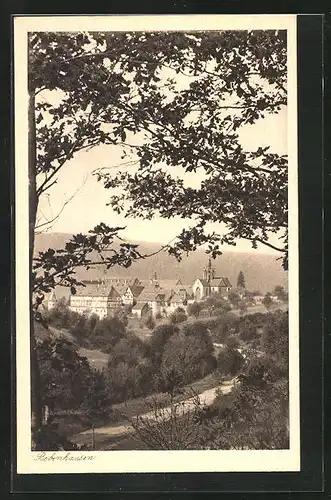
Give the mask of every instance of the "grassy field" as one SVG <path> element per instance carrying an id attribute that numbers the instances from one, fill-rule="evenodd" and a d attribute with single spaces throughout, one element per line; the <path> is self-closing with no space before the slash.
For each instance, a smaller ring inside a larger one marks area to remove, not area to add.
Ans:
<path id="1" fill-rule="evenodd" d="M 143 324 L 143 320 L 139 318 L 133 317 L 129 317 L 128 319 L 128 323 L 127 330 L 131 331 L 142 340 L 144 340 L 148 339 L 151 335 L 151 330 L 149 329 L 144 325 Z"/>
<path id="2" fill-rule="evenodd" d="M 87 358 L 89 363 L 91 367 L 92 368 L 96 370 L 103 370 L 107 365 L 109 355 L 99 350 L 89 349 L 85 348 L 81 347 L 83 348 L 79 348 L 78 353 L 82 356 Z"/>
<path id="3" fill-rule="evenodd" d="M 91 367 L 96 370 L 101 370 L 105 368 L 107 364 L 108 360 L 108 354 L 105 353 L 99 350 L 94 349 L 90 349 L 78 346 L 76 341 L 74 337 L 65 329 L 61 330 L 54 327 L 50 327 L 51 332 L 57 337 L 60 338 L 62 337 L 76 345 L 79 355 L 86 357 Z"/>
<path id="4" fill-rule="evenodd" d="M 73 344 L 81 356 L 86 357 L 91 367 L 96 370 L 101 370 L 105 368 L 107 364 L 108 360 L 108 355 L 100 350 L 84 348 L 79 346 L 74 336 L 69 333 L 66 329 L 60 329 L 53 326 L 49 326 L 49 330 L 42 328 L 38 324 L 37 333 L 37 338 L 43 340 L 50 336 L 50 333 L 53 337 L 65 339 Z"/>

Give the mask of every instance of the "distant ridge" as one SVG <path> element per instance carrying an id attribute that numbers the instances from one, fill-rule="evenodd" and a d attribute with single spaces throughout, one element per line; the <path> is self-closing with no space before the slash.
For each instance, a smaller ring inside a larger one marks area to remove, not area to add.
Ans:
<path id="1" fill-rule="evenodd" d="M 123 277 L 137 277 L 141 279 L 148 279 L 156 272 L 158 279 L 180 279 L 184 282 L 191 284 L 197 277 L 201 276 L 203 268 L 206 264 L 208 257 L 202 249 L 184 256 L 181 262 L 177 262 L 175 258 L 164 252 L 136 262 L 128 269 L 117 266 L 105 272 L 100 265 L 87 271 L 81 268 L 77 272 L 78 279 L 97 279 L 114 276 Z M 282 269 L 281 262 L 276 255 L 257 253 L 253 252 L 226 252 L 215 260 L 216 274 L 220 276 L 228 276 L 232 286 L 236 286 L 237 277 L 240 270 L 244 273 L 247 289 L 252 290 L 259 290 L 263 293 L 270 291 L 277 285 L 287 287 L 287 273 Z M 71 234 L 61 233 L 43 233 L 35 236 L 35 252 L 48 250 L 48 248 L 61 249 L 70 238 Z M 140 253 L 151 253 L 159 249 L 162 244 L 146 242 L 131 242 L 139 244 Z"/>

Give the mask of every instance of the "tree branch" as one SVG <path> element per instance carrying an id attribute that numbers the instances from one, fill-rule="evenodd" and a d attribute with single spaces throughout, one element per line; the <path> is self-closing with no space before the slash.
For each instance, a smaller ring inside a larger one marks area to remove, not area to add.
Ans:
<path id="1" fill-rule="evenodd" d="M 273 245 L 266 241 L 256 237 L 252 238 L 243 238 L 249 240 L 253 242 L 258 242 L 271 248 L 277 251 L 284 253 L 286 253 L 287 250 L 284 248 L 280 248 Z"/>
<path id="2" fill-rule="evenodd" d="M 81 186 L 78 187 L 71 197 L 68 198 L 65 202 L 60 210 L 56 216 L 52 218 L 52 219 L 40 224 L 35 225 L 35 230 L 40 229 L 40 228 L 51 224 L 55 222 L 60 216 L 64 210 L 66 206 L 70 203 L 76 195 L 85 185 L 87 181 L 88 177 L 89 176 L 85 176 L 85 178 Z M 50 185 L 52 185 L 57 181 L 55 181 Z M 36 232 L 36 234 L 40 234 L 40 232 Z M 49 185 L 47 189 L 49 189 Z M 47 230 L 49 229 L 51 228 L 47 228 Z"/>

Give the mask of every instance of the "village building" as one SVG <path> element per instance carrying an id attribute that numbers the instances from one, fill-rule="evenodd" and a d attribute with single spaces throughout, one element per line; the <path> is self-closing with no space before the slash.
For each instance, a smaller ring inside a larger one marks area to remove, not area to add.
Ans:
<path id="1" fill-rule="evenodd" d="M 53 291 L 44 295 L 44 299 L 42 303 L 43 308 L 47 310 L 51 310 L 51 309 L 55 308 L 59 300 L 58 298 L 55 290 L 53 290 Z"/>
<path id="2" fill-rule="evenodd" d="M 71 310 L 81 314 L 90 315 L 94 314 L 102 319 L 112 314 L 117 309 L 123 305 L 122 299 L 120 293 L 116 290 L 114 286 L 105 281 L 96 280 L 94 281 L 87 281 L 83 282 L 85 286 L 83 287 L 78 287 L 76 294 L 70 296 L 69 306 Z"/>
<path id="3" fill-rule="evenodd" d="M 70 298 L 71 293 L 69 288 L 61 286 L 57 286 L 56 288 L 47 294 L 45 294 L 45 296 L 44 300 L 42 304 L 45 310 L 50 310 L 56 307 L 60 301 L 64 303 L 65 304 L 69 304 Z"/>
<path id="4" fill-rule="evenodd" d="M 155 282 L 156 286 L 158 286 L 163 289 L 175 291 L 178 287 L 183 286 L 183 284 L 181 280 L 179 279 L 158 279 L 156 278 Z"/>
<path id="5" fill-rule="evenodd" d="M 143 302 L 147 304 L 151 311 L 153 316 L 163 315 L 164 308 L 166 304 L 168 297 L 167 291 L 160 289 L 158 286 L 150 285 L 145 287 L 139 296 L 139 302 L 141 303 Z"/>
<path id="6" fill-rule="evenodd" d="M 133 315 L 138 316 L 142 315 L 148 310 L 154 317 L 160 316 L 165 317 L 179 307 L 186 308 L 188 297 L 192 298 L 192 287 L 188 285 L 184 285 L 180 279 L 159 279 L 155 272 L 153 277 L 148 280 L 141 280 L 138 285 L 136 285 L 126 292 L 127 300 L 133 299 L 137 302 L 136 306 L 133 304 L 132 313 Z M 146 303 L 146 307 L 142 309 L 142 308 Z M 139 310 L 143 311 L 140 314 Z"/>
<path id="7" fill-rule="evenodd" d="M 261 304 L 264 298 L 264 296 L 262 295 L 255 295 L 254 294 L 253 299 L 256 305 Z"/>
<path id="8" fill-rule="evenodd" d="M 211 293 L 209 282 L 205 279 L 201 278 L 197 278 L 193 285 L 193 291 L 194 297 L 196 301 L 200 301 L 209 296 Z"/>
<path id="9" fill-rule="evenodd" d="M 133 286 L 138 284 L 139 283 L 139 279 L 138 278 L 124 277 L 107 277 L 102 281 L 107 282 L 108 285 L 113 285 L 115 288 L 119 286 L 124 286 L 122 287 L 129 286 Z"/>
<path id="10" fill-rule="evenodd" d="M 211 291 L 211 293 L 218 293 L 222 295 L 223 296 L 227 296 L 229 291 L 232 289 L 231 284 L 228 278 L 226 277 L 222 277 L 218 278 L 214 278 L 210 283 Z"/>
<path id="11" fill-rule="evenodd" d="M 116 277 L 94 280 L 87 280 L 83 282 L 84 287 L 77 287 L 76 293 L 69 296 L 68 304 L 70 309 L 80 314 L 90 315 L 94 314 L 101 318 L 113 316 L 119 308 L 125 306 L 131 309 L 131 315 L 142 318 L 146 313 L 155 316 L 167 316 L 179 308 L 187 309 L 187 305 L 195 301 L 200 301 L 214 293 L 219 293 L 225 297 L 231 289 L 231 284 L 227 277 L 217 277 L 209 259 L 208 266 L 204 268 L 202 277 L 196 279 L 192 285 L 184 283 L 179 279 L 159 279 L 155 272 L 149 280 L 141 280 L 137 278 L 120 278 Z M 47 299 L 46 307 L 50 309 L 54 307 L 59 299 L 54 291 Z"/>
<path id="12" fill-rule="evenodd" d="M 211 260 L 209 257 L 208 266 L 204 268 L 203 272 L 203 276 L 201 278 L 197 278 L 193 284 L 193 295 L 195 300 L 198 301 L 202 300 L 211 295 L 215 293 L 220 294 L 225 298 L 226 298 L 231 290 L 232 286 L 228 278 L 223 276 L 224 277 L 217 277 L 215 274 L 215 268 L 211 265 Z"/>
<path id="13" fill-rule="evenodd" d="M 188 299 L 193 298 L 193 294 L 192 285 L 180 284 L 175 288 L 176 293 L 180 294 L 184 296 Z"/>
<path id="14" fill-rule="evenodd" d="M 188 303 L 186 298 L 181 294 L 177 293 L 174 293 L 169 299 L 166 304 L 165 312 L 168 315 L 175 311 L 176 309 L 181 308 L 185 310 L 186 311 Z"/>
<path id="15" fill-rule="evenodd" d="M 138 301 L 132 308 L 132 312 L 131 310 L 132 315 L 138 318 L 142 318 L 147 315 L 152 311 L 146 302 L 140 302 Z"/>
<path id="16" fill-rule="evenodd" d="M 144 287 L 138 280 L 137 282 L 133 284 L 126 287 L 125 291 L 122 296 L 122 300 L 124 305 L 132 306 L 136 303 L 140 295 L 144 288 Z"/>

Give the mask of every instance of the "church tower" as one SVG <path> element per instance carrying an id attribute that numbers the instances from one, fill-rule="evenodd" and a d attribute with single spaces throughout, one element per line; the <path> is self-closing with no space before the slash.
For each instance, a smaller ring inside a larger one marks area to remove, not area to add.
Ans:
<path id="1" fill-rule="evenodd" d="M 211 259 L 209 256 L 207 271 L 206 269 L 206 278 L 205 278 L 208 282 L 209 284 L 215 277 L 215 268 L 212 266 Z"/>
<path id="2" fill-rule="evenodd" d="M 211 282 L 211 280 L 215 278 L 215 268 L 212 266 L 211 259 L 209 256 L 208 265 L 204 267 L 203 272 L 203 279 L 206 281 Z"/>
<path id="3" fill-rule="evenodd" d="M 208 281 L 208 270 L 206 266 L 203 268 L 203 279 L 207 281 Z"/>

